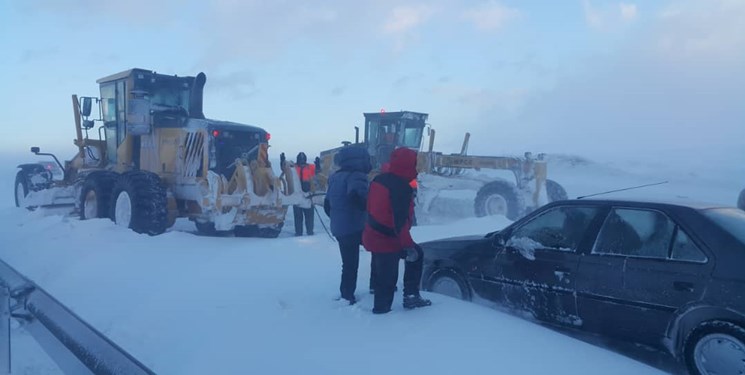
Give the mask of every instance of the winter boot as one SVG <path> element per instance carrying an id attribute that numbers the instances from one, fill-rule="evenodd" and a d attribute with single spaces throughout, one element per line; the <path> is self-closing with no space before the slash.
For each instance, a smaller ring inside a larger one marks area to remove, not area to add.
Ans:
<path id="1" fill-rule="evenodd" d="M 418 293 L 414 295 L 410 295 L 404 296 L 403 303 L 403 307 L 406 309 L 412 309 L 416 308 L 429 306 L 432 304 L 430 300 L 422 298 Z"/>
<path id="2" fill-rule="evenodd" d="M 378 315 L 385 314 L 391 312 L 391 309 L 375 309 L 375 307 L 372 311 L 372 313 Z"/>
<path id="3" fill-rule="evenodd" d="M 370 287 L 369 291 L 369 295 L 370 294 L 374 295 L 375 293 L 375 289 L 372 287 Z M 396 285 L 394 288 L 394 292 L 398 291 L 398 289 Z"/>
<path id="4" fill-rule="evenodd" d="M 355 296 L 347 297 L 341 296 L 337 296 L 333 299 L 336 301 L 342 301 L 346 302 L 350 305 L 353 305 L 357 303 L 357 300 Z"/>

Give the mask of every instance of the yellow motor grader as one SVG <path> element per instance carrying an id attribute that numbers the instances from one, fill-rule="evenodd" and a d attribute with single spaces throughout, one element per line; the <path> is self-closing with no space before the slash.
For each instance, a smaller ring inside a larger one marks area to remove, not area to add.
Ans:
<path id="1" fill-rule="evenodd" d="M 382 165 L 387 162 L 394 148 L 405 147 L 418 151 L 418 212 L 425 215 L 429 213 L 433 203 L 441 192 L 447 190 L 475 190 L 474 213 L 478 217 L 490 215 L 503 215 L 513 221 L 543 204 L 551 201 L 567 199 L 567 193 L 561 185 L 547 178 L 547 164 L 542 153 L 535 157 L 526 152 L 523 157 L 493 156 L 475 156 L 467 154 L 470 133 L 466 133 L 460 153 L 448 154 L 433 151 L 435 132 L 427 123 L 429 114 L 409 111 L 391 112 L 382 111 L 378 113 L 364 113 L 364 139 L 360 142 L 359 127 L 355 127 L 355 142 L 345 141 L 343 146 L 321 152 L 321 172 L 318 180 L 323 184 L 336 169 L 334 157 L 342 147 L 365 147 L 371 156 L 374 169 L 370 177 L 378 173 Z M 511 171 L 514 176 L 514 182 L 492 176 L 468 174 L 468 169 L 477 171 L 484 169 Z M 422 148 L 425 130 L 429 137 L 427 148 Z"/>
<path id="2" fill-rule="evenodd" d="M 143 69 L 132 69 L 97 80 L 101 97 L 72 97 L 75 122 L 77 154 L 63 165 L 53 154 L 42 153 L 38 147 L 30 148 L 35 155 L 52 156 L 63 173 L 56 178 L 49 163 L 20 164 L 15 183 L 16 205 L 20 207 L 66 207 L 83 219 L 108 218 L 139 233 L 154 235 L 162 233 L 179 217 L 185 217 L 195 222 L 198 230 L 209 234 L 232 231 L 238 236 L 276 237 L 280 233 L 288 206 L 306 200 L 299 188 L 298 175 L 287 165 L 282 165 L 280 177 L 274 174 L 268 158 L 269 133 L 262 128 L 230 122 L 206 119 L 203 113 L 203 90 L 206 80 L 205 73 L 200 73 L 195 77 L 166 75 Z M 94 101 L 98 108 L 97 118 L 91 117 Z"/>

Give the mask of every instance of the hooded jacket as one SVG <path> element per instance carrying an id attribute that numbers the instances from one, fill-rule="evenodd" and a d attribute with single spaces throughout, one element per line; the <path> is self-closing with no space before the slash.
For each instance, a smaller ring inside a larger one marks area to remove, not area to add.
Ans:
<path id="1" fill-rule="evenodd" d="M 304 192 L 310 192 L 312 189 L 311 184 L 312 180 L 316 173 L 316 168 L 314 164 L 307 164 L 307 158 L 304 152 L 300 152 L 296 159 L 296 170 L 300 178 L 301 186 L 301 190 Z"/>
<path id="2" fill-rule="evenodd" d="M 369 154 L 366 148 L 358 146 L 348 146 L 341 149 L 335 157 L 335 163 L 341 168 L 329 177 L 327 194 L 324 203 L 324 209 L 331 219 L 331 231 L 334 236 L 343 236 L 361 232 L 364 227 L 366 217 L 365 212 L 368 193 L 368 174 L 372 168 Z"/>
<path id="3" fill-rule="evenodd" d="M 392 152 L 388 168 L 388 172 L 378 175 L 371 183 L 367 202 L 368 218 L 363 235 L 363 245 L 369 252 L 384 253 L 396 252 L 415 245 L 410 233 L 414 209 L 413 190 L 408 183 L 417 177 L 416 164 L 416 152 L 406 148 L 399 148 Z"/>

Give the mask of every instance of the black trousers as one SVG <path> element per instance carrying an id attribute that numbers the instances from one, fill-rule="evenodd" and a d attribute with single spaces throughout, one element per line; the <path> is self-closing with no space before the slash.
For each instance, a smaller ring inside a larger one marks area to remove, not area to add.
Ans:
<path id="1" fill-rule="evenodd" d="M 381 313 L 390 311 L 393 301 L 395 288 L 398 277 L 399 262 L 402 258 L 403 252 L 395 252 L 393 253 L 372 253 L 374 266 L 373 271 L 375 275 L 373 282 L 375 283 L 374 306 L 373 311 Z M 423 252 L 417 245 L 416 249 L 419 254 L 417 261 L 413 262 L 405 262 L 404 281 L 404 295 L 418 295 L 421 281 L 423 261 Z"/>
<path id="2" fill-rule="evenodd" d="M 342 270 L 340 288 L 341 297 L 350 300 L 354 298 L 354 294 L 356 290 L 359 262 L 359 255 L 362 236 L 362 232 L 358 232 L 353 234 L 342 236 L 336 236 L 338 242 L 342 261 Z"/>
<path id="3" fill-rule="evenodd" d="M 305 218 L 305 223 L 306 231 L 308 235 L 312 235 L 314 227 L 314 212 L 313 208 L 304 208 L 294 205 L 293 208 L 295 231 L 296 235 L 303 235 L 303 218 Z"/>

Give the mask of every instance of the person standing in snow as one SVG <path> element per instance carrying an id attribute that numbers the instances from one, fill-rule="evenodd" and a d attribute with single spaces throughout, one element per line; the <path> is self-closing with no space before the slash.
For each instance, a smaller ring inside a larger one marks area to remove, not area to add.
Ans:
<path id="1" fill-rule="evenodd" d="M 314 223 L 314 212 L 311 199 L 308 199 L 310 205 L 309 207 L 305 207 L 298 205 L 293 205 L 293 210 L 296 236 L 302 236 L 303 232 L 303 219 L 305 219 L 306 235 L 313 235 Z M 297 155 L 296 162 L 296 168 L 301 184 L 301 190 L 305 193 L 310 194 L 312 181 L 316 173 L 316 169 L 314 164 L 307 164 L 307 155 L 303 152 L 301 152 Z"/>
<path id="2" fill-rule="evenodd" d="M 342 264 L 342 271 L 340 287 L 341 298 L 346 299 L 351 305 L 357 301 L 355 295 L 358 271 L 360 246 L 366 217 L 366 205 L 368 193 L 368 174 L 372 168 L 369 154 L 366 148 L 357 146 L 346 146 L 338 152 L 335 162 L 341 169 L 331 175 L 329 179 L 327 192 L 324 202 L 324 209 L 331 221 L 330 225 L 332 233 L 337 240 L 341 254 Z"/>
<path id="3" fill-rule="evenodd" d="M 421 297 L 419 291 L 422 273 L 423 251 L 413 240 L 410 234 L 414 209 L 413 190 L 409 183 L 416 178 L 416 152 L 406 148 L 398 148 L 392 152 L 387 172 L 379 175 L 372 181 L 367 201 L 368 219 L 363 232 L 363 246 L 372 253 L 374 268 L 374 314 L 384 314 L 391 311 L 395 288 L 398 277 L 398 267 L 400 259 L 405 259 L 403 308 L 408 309 L 432 305 L 430 301 Z"/>

